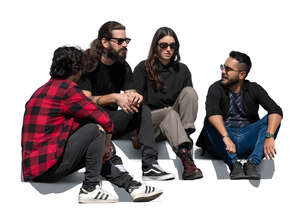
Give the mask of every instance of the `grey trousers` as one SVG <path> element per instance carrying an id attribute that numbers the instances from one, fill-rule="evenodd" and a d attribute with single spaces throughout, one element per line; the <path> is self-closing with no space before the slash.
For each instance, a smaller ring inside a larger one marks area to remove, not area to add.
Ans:
<path id="1" fill-rule="evenodd" d="M 196 119 L 198 110 L 198 97 L 196 92 L 191 86 L 183 88 L 172 107 L 167 107 L 160 109 L 154 110 L 151 112 L 152 116 L 152 120 L 155 130 L 155 136 L 157 139 L 166 138 L 175 152 L 179 149 L 177 148 L 182 145 L 188 147 L 186 148 L 191 149 L 192 143 L 188 135 L 195 131 L 195 127 L 194 123 Z"/>

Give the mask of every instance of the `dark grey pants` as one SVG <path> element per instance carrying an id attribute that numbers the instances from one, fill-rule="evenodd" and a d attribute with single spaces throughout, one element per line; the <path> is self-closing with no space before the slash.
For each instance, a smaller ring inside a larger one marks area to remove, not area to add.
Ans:
<path id="1" fill-rule="evenodd" d="M 83 187 L 87 189 L 96 185 L 100 182 L 100 174 L 107 179 L 107 180 L 116 185 L 123 188 L 128 189 L 129 186 L 139 184 L 126 172 L 122 172 L 112 164 L 110 160 L 103 163 L 105 133 L 99 129 L 97 124 L 89 123 L 80 128 L 71 135 L 68 140 L 63 154 L 59 161 L 52 167 L 42 175 L 33 180 L 37 182 L 55 182 L 72 173 L 84 167 L 86 168 L 84 181 L 83 182 Z"/>
<path id="2" fill-rule="evenodd" d="M 143 105 L 139 108 L 139 112 L 134 114 L 128 114 L 121 110 L 113 111 L 105 109 L 108 113 L 114 125 L 114 129 L 112 138 L 117 139 L 122 136 L 134 130 L 137 130 L 137 134 L 139 142 L 142 146 L 142 166 L 147 167 L 153 164 L 157 164 L 158 155 L 157 148 L 154 135 L 154 130 L 151 117 L 151 111 L 149 107 L 145 105 Z M 115 165 L 120 164 L 120 158 L 116 155 L 111 159 Z"/>

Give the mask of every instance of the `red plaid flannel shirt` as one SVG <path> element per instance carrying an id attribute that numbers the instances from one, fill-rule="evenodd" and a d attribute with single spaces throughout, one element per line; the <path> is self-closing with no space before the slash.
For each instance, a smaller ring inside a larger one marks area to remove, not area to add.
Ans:
<path id="1" fill-rule="evenodd" d="M 92 122 L 99 123 L 109 134 L 113 129 L 113 125 L 107 113 L 98 107 L 82 93 L 80 88 L 72 81 L 56 79 L 50 79 L 47 83 L 37 90 L 26 104 L 22 132 L 22 164 L 24 180 L 30 180 L 42 174 L 55 164 L 62 154 L 67 141 L 71 133 L 81 126 L 77 123 L 87 119 Z"/>

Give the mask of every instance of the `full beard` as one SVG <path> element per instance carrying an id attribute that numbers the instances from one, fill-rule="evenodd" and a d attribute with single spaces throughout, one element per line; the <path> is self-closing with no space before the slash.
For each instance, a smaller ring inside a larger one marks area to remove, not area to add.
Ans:
<path id="1" fill-rule="evenodd" d="M 127 48 L 123 48 L 118 51 L 116 51 L 112 48 L 110 48 L 107 52 L 107 57 L 111 59 L 116 62 L 123 63 L 126 59 L 127 52 Z"/>

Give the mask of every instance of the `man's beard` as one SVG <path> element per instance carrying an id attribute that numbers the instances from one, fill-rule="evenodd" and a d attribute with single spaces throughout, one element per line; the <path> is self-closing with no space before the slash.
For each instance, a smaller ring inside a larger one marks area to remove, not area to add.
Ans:
<path id="1" fill-rule="evenodd" d="M 113 48 L 109 48 L 107 52 L 107 57 L 116 62 L 118 62 L 123 63 L 126 59 L 127 52 L 127 48 L 122 48 L 118 51 L 115 51 Z M 121 53 L 121 51 L 123 51 L 122 55 L 120 55 Z"/>
<path id="2" fill-rule="evenodd" d="M 239 78 L 238 77 L 234 79 L 230 79 L 230 80 L 226 78 L 228 81 L 225 83 L 224 84 L 221 80 L 221 84 L 226 87 L 230 87 L 234 85 L 239 83 Z"/>

